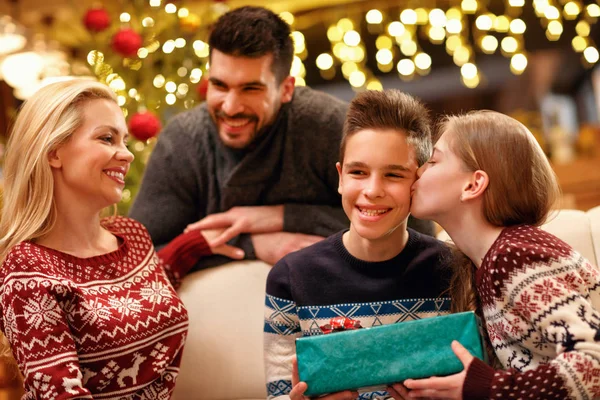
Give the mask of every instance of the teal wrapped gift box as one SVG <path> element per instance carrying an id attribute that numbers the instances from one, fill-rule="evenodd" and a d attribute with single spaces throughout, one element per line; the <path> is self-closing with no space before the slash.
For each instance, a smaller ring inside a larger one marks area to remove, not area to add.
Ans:
<path id="1" fill-rule="evenodd" d="M 473 355 L 483 360 L 485 354 L 480 332 L 479 318 L 472 312 L 459 313 L 410 321 L 364 329 L 352 330 L 323 335 L 311 336 L 296 339 L 296 348 L 299 378 L 309 385 L 305 395 L 314 396 L 350 389 L 355 389 L 401 382 L 409 378 L 424 378 L 432 376 L 444 376 L 462 371 L 463 367 L 451 349 L 451 342 L 456 339 Z"/>

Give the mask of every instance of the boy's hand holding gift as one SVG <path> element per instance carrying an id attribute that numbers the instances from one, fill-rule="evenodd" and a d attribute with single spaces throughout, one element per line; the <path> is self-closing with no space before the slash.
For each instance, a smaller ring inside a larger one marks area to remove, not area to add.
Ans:
<path id="1" fill-rule="evenodd" d="M 300 382 L 298 374 L 297 360 L 295 356 L 292 361 L 293 362 L 292 373 L 292 389 L 289 395 L 291 400 L 302 400 L 309 399 L 303 395 L 307 389 L 307 384 L 304 382 Z M 352 400 L 358 398 L 358 391 L 345 390 L 347 391 L 343 391 L 319 397 L 319 400 Z"/>
<path id="2" fill-rule="evenodd" d="M 390 394 L 397 399 L 417 398 L 422 397 L 460 399 L 467 369 L 474 357 L 472 353 L 482 360 L 485 354 L 481 338 L 478 319 L 472 311 L 444 316 L 429 318 L 358 330 L 360 323 L 347 318 L 339 317 L 321 328 L 336 334 L 319 335 L 296 339 L 297 362 L 294 367 L 293 395 L 292 399 L 301 399 L 304 395 L 315 396 L 332 393 L 335 399 L 353 397 L 355 389 L 383 390 L 391 386 Z M 340 329 L 347 327 L 344 332 L 335 332 L 336 327 Z"/>
<path id="3" fill-rule="evenodd" d="M 330 322 L 320 327 L 321 331 L 325 334 L 333 333 L 348 330 L 361 329 L 362 327 L 359 321 L 353 320 L 349 318 L 340 316 L 338 317 L 331 318 Z M 290 394 L 291 400 L 302 400 L 306 398 L 303 394 L 307 391 L 307 386 L 305 382 L 299 382 L 297 360 L 295 356 L 293 359 L 292 380 L 292 390 Z M 349 390 L 347 390 L 320 397 L 320 400 L 343 400 L 356 399 L 358 396 L 358 392 Z"/>

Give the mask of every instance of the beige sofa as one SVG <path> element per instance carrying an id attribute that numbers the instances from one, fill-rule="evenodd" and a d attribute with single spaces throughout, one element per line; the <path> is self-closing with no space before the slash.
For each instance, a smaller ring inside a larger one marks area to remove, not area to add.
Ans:
<path id="1" fill-rule="evenodd" d="M 199 399 L 208 400 L 227 399 L 266 399 L 263 368 L 262 341 L 264 292 L 266 279 L 270 267 L 262 262 L 245 261 L 232 263 L 192 274 L 186 278 L 180 290 L 180 294 L 188 309 L 190 317 L 190 328 L 175 395 L 175 400 Z M 600 259 L 600 206 L 586 212 L 571 210 L 561 210 L 544 228 L 566 241 L 597 266 Z"/>

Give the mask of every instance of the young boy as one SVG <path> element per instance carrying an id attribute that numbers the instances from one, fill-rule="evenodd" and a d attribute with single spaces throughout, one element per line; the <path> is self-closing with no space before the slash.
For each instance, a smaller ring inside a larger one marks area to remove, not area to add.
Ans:
<path id="1" fill-rule="evenodd" d="M 449 314 L 450 299 L 441 296 L 448 286 L 450 271 L 444 261 L 450 254 L 440 241 L 407 228 L 411 199 L 411 187 L 416 178 L 416 171 L 430 156 L 432 145 L 428 111 L 419 101 L 396 90 L 362 92 L 352 101 L 346 118 L 337 167 L 343 208 L 351 222 L 349 230 L 339 232 L 318 243 L 284 257 L 271 270 L 267 280 L 264 334 L 265 338 L 265 363 L 268 397 L 287 396 L 292 388 L 292 358 L 295 353 L 295 338 L 302 336 L 323 334 L 321 327 L 330 324 L 332 318 L 341 316 L 359 322 L 363 328 L 440 315 Z M 360 393 L 360 398 L 369 399 L 388 396 L 385 391 Z"/>

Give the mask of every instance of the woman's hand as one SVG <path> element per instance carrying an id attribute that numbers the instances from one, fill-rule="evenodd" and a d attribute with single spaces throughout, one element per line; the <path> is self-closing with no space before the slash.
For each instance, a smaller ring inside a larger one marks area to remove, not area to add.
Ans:
<path id="1" fill-rule="evenodd" d="M 207 229 L 200 232 L 203 236 L 206 241 L 209 245 L 212 253 L 222 255 L 236 260 L 240 260 L 244 258 L 244 252 L 242 249 L 227 244 L 223 244 L 216 246 L 210 245 L 211 241 L 219 236 L 223 233 L 224 229 Z"/>
<path id="2" fill-rule="evenodd" d="M 409 391 L 407 394 L 408 397 L 400 397 L 399 399 L 405 399 L 424 398 L 460 400 L 462 397 L 463 387 L 467 371 L 474 358 L 458 341 L 452 341 L 452 349 L 457 357 L 462 362 L 464 369 L 460 373 L 444 377 L 432 377 L 425 379 L 414 380 L 412 379 L 405 380 L 403 384 Z"/>
<path id="3" fill-rule="evenodd" d="M 291 400 L 302 400 L 309 399 L 303 395 L 309 386 L 304 382 L 300 382 L 299 377 L 298 371 L 297 360 L 294 355 L 292 362 L 292 389 L 289 395 Z M 358 393 L 354 391 L 347 390 L 345 391 L 339 392 L 320 397 L 317 399 L 322 400 L 352 400 L 358 398 Z"/>

